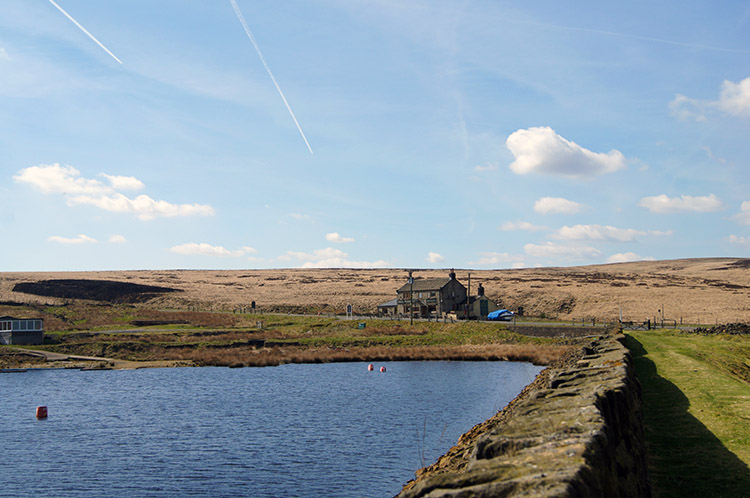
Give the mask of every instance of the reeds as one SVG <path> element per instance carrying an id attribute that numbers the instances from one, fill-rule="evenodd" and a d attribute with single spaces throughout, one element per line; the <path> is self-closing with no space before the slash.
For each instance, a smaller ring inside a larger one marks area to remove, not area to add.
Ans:
<path id="1" fill-rule="evenodd" d="M 433 346 L 399 347 L 380 346 L 357 348 L 316 347 L 308 348 L 296 346 L 254 349 L 250 348 L 234 348 L 230 349 L 201 347 L 192 350 L 184 349 L 168 353 L 164 359 L 190 360 L 199 365 L 226 366 L 271 366 L 289 363 L 361 362 L 450 360 L 455 361 L 526 361 L 539 365 L 547 365 L 559 358 L 574 346 L 521 344 L 492 344 L 486 345 Z"/>

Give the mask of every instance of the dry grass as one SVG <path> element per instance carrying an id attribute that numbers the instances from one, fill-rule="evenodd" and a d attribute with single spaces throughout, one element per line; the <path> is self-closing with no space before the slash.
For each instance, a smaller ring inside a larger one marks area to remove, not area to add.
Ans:
<path id="1" fill-rule="evenodd" d="M 9 368 L 17 368 L 22 367 L 24 368 L 44 366 L 45 361 L 44 358 L 8 349 L 0 348 L 0 369 Z"/>
<path id="2" fill-rule="evenodd" d="M 177 361 L 200 365 L 235 366 L 262 366 L 286 363 L 311 363 L 336 361 L 433 360 L 516 360 L 547 364 L 578 343 L 579 339 L 523 336 L 497 324 L 472 322 L 456 323 L 421 322 L 413 324 L 368 319 L 368 326 L 360 329 L 357 321 L 332 318 L 275 316 L 267 315 L 268 326 L 261 329 L 223 329 L 150 330 L 134 332 L 64 332 L 48 334 L 44 349 L 61 354 L 109 358 L 130 361 Z"/>
<path id="3" fill-rule="evenodd" d="M 272 366 L 289 363 L 355 362 L 431 360 L 494 361 L 527 361 L 539 365 L 547 365 L 555 360 L 574 347 L 555 345 L 509 344 L 477 346 L 472 345 L 454 346 L 428 346 L 395 348 L 386 346 L 357 348 L 310 348 L 294 347 L 254 349 L 249 347 L 233 349 L 207 348 L 173 350 L 165 359 L 191 361 L 198 365 L 233 366 Z"/>
<path id="4" fill-rule="evenodd" d="M 622 311 L 624 320 L 639 321 L 658 316 L 663 306 L 665 318 L 695 324 L 708 324 L 750 320 L 750 261 L 733 258 L 714 258 L 614 264 L 579 267 L 505 270 L 471 270 L 473 291 L 481 282 L 490 298 L 511 309 L 523 306 L 528 314 L 566 319 L 594 318 L 612 320 Z M 397 289 L 405 283 L 406 271 L 397 269 L 351 270 L 347 269 L 289 269 L 285 270 L 188 270 L 77 272 L 0 272 L 0 301 L 43 303 L 62 303 L 61 299 L 40 297 L 11 291 L 16 283 L 58 278 L 103 279 L 176 288 L 184 291 L 159 297 L 149 303 L 151 308 L 211 311 L 249 309 L 252 300 L 264 311 L 299 311 L 343 314 L 346 304 L 352 304 L 357 313 L 374 313 L 378 304 L 394 298 Z M 415 275 L 421 279 L 447 276 L 447 270 L 420 270 Z M 458 278 L 466 285 L 467 271 L 457 270 Z"/>

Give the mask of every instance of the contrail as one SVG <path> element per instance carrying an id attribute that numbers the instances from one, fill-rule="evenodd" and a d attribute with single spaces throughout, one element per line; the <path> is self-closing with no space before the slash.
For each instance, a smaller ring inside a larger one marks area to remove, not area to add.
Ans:
<path id="1" fill-rule="evenodd" d="M 592 28 L 569 26 L 508 19 L 508 23 L 520 25 L 527 25 L 566 31 L 571 31 L 589 33 L 615 37 L 625 38 L 677 46 L 701 50 L 713 51 L 730 53 L 749 54 L 750 50 L 713 46 L 680 41 L 628 33 L 610 31 Z"/>
<path id="2" fill-rule="evenodd" d="M 63 14 L 81 30 L 97 44 L 113 58 L 119 63 L 123 65 L 122 61 L 118 58 L 108 49 L 100 42 L 80 24 L 61 7 L 53 0 L 49 0 L 51 4 L 59 10 Z"/>
<path id="3" fill-rule="evenodd" d="M 311 155 L 313 154 L 311 147 L 302 130 L 297 120 L 280 87 L 265 60 L 247 23 L 238 5 L 235 0 L 230 0 L 237 17 L 242 25 L 246 33 L 254 47 L 262 63 L 283 101 L 295 124 Z"/>

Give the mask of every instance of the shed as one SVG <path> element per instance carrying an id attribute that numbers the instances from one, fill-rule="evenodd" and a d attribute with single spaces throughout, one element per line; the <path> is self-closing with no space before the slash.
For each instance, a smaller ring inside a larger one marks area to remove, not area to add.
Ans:
<path id="1" fill-rule="evenodd" d="M 395 316 L 397 313 L 398 299 L 394 299 L 387 302 L 377 305 L 378 311 L 378 316 Z"/>

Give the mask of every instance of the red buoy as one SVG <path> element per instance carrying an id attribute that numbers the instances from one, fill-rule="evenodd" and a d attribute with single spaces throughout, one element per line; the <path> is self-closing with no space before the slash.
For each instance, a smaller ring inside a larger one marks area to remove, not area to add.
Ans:
<path id="1" fill-rule="evenodd" d="M 380 368 L 380 372 L 384 372 L 382 373 L 386 372 L 386 368 L 387 367 L 383 366 Z"/>
<path id="2" fill-rule="evenodd" d="M 368 371 L 372 371 L 374 370 L 374 366 L 373 364 L 369 364 L 368 367 Z"/>
<path id="3" fill-rule="evenodd" d="M 40 406 L 36 408 L 36 418 L 41 419 L 47 418 L 48 414 L 46 406 Z"/>

